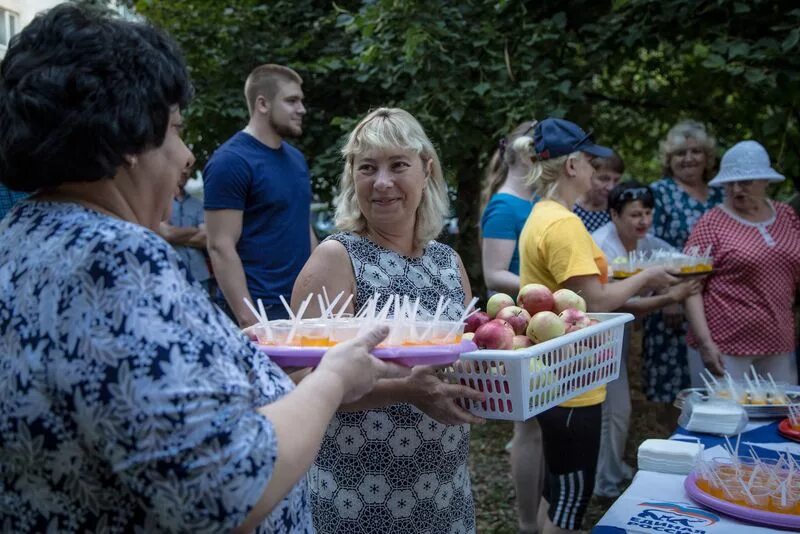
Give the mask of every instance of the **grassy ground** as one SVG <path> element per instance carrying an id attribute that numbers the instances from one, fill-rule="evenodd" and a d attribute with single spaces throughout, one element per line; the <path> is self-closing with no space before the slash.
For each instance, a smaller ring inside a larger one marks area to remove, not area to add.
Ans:
<path id="1" fill-rule="evenodd" d="M 493 421 L 481 426 L 472 426 L 471 456 L 470 467 L 476 507 L 478 533 L 516 534 L 516 503 L 510 473 L 509 455 L 504 448 L 512 434 L 512 422 Z M 640 387 L 641 354 L 639 349 L 641 345 L 640 335 L 635 333 L 631 343 L 631 354 L 629 365 L 632 395 L 632 414 L 631 427 L 626 448 L 626 461 L 635 468 L 637 447 L 644 439 L 668 437 L 677 425 L 678 411 L 674 408 L 646 401 Z M 583 527 L 588 530 L 598 521 L 613 502 L 613 499 L 604 499 L 593 497 Z"/>

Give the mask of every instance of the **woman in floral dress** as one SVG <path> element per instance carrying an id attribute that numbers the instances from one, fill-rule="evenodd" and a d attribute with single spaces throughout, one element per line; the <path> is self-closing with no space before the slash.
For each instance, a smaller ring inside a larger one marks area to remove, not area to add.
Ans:
<path id="1" fill-rule="evenodd" d="M 367 354 L 387 332 L 377 330 L 358 341 L 331 348 L 313 373 L 297 386 L 213 304 L 172 247 L 155 232 L 168 213 L 180 176 L 195 160 L 181 138 L 181 109 L 188 104 L 192 86 L 176 44 L 159 30 L 140 22 L 127 22 L 65 2 L 37 17 L 12 41 L 0 71 L 0 180 L 10 188 L 34 193 L 16 205 L 0 222 L 0 519 L 3 532 L 210 532 L 313 533 L 305 478 L 331 416 L 340 403 L 358 400 L 380 378 L 408 374 Z"/>
<path id="2" fill-rule="evenodd" d="M 716 164 L 715 140 L 707 132 L 703 125 L 694 121 L 685 121 L 677 124 L 670 130 L 661 146 L 661 155 L 664 177 L 651 185 L 655 200 L 653 223 L 653 234 L 681 251 L 694 225 L 705 212 L 720 203 L 723 198 L 721 189 L 707 186 Z M 685 337 L 688 326 L 681 305 L 673 305 L 648 315 L 644 321 L 643 358 L 643 386 L 648 400 L 659 402 L 671 402 L 680 390 L 690 386 Z"/>
<path id="3" fill-rule="evenodd" d="M 474 507 L 468 468 L 470 424 L 483 421 L 456 405 L 455 398 L 482 399 L 481 393 L 465 386 L 443 383 L 430 366 L 415 366 L 407 379 L 385 381 L 360 402 L 341 408 L 329 427 L 309 478 L 314 525 L 319 533 L 471 533 L 475 531 Z M 427 313 L 434 314 L 440 299 L 448 299 L 441 316 L 449 321 L 458 319 L 472 295 L 461 259 L 453 249 L 434 240 L 441 230 L 448 207 L 446 188 L 438 157 L 424 130 L 414 117 L 400 109 L 379 108 L 366 116 L 352 132 L 343 150 L 345 161 L 335 217 L 340 233 L 332 235 L 317 247 L 295 283 L 292 300 L 295 307 L 310 291 L 354 296 L 350 311 L 360 309 L 375 292 L 383 295 L 380 307 L 391 294 L 409 295 Z"/>

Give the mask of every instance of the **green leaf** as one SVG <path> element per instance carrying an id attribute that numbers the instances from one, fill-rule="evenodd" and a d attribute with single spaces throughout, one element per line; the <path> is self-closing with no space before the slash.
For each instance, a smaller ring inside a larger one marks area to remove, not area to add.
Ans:
<path id="1" fill-rule="evenodd" d="M 717 69 L 723 67 L 726 63 L 725 59 L 721 55 L 712 53 L 703 61 L 702 65 L 708 68 Z"/>
<path id="2" fill-rule="evenodd" d="M 483 96 L 488 92 L 491 87 L 490 83 L 485 82 L 483 82 L 473 87 L 473 91 L 479 95 L 479 96 Z"/>
<path id="3" fill-rule="evenodd" d="M 754 84 L 758 84 L 764 81 L 766 77 L 765 73 L 759 70 L 753 69 L 748 69 L 745 73 L 745 77 L 749 82 Z"/>
<path id="4" fill-rule="evenodd" d="M 800 40 L 800 29 L 794 28 L 783 42 L 781 46 L 783 51 L 788 52 L 796 46 Z"/>

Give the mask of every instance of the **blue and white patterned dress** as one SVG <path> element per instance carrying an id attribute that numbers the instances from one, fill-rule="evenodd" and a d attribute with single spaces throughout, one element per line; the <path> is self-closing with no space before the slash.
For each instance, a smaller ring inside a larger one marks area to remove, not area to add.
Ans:
<path id="1" fill-rule="evenodd" d="M 273 425 L 255 409 L 276 400 L 294 387 L 286 375 L 259 352 L 211 302 L 199 285 L 186 279 L 188 272 L 171 246 L 150 230 L 73 204 L 22 201 L 0 225 L 0 499 L 0 522 L 5 532 L 223 532 L 241 524 L 266 487 L 276 460 L 277 443 Z M 298 484 L 258 529 L 262 532 L 313 532 L 305 482 Z"/>
<path id="2" fill-rule="evenodd" d="M 410 404 L 395 404 L 382 409 L 337 413 L 325 435 L 320 453 L 309 474 L 311 497 L 315 527 L 319 533 L 470 533 L 475 531 L 474 507 L 467 463 L 470 433 L 468 425 L 442 425 Z M 329 237 L 343 244 L 349 253 L 356 279 L 355 309 L 359 309 L 376 291 L 385 296 L 396 293 L 420 298 L 420 307 L 433 313 L 441 295 L 452 300 L 443 315 L 450 319 L 457 319 L 463 311 L 464 293 L 457 256 L 451 248 L 434 241 L 428 244 L 421 258 L 404 257 L 357 235 L 339 233 Z"/>
<path id="3" fill-rule="evenodd" d="M 685 321 L 679 328 L 671 329 L 664 323 L 662 310 L 647 314 L 644 320 L 643 353 L 643 385 L 647 399 L 657 402 L 672 402 L 679 391 L 690 386 L 690 381 L 685 341 L 688 325 Z M 655 236 L 665 241 L 678 250 L 682 250 L 695 224 L 705 212 L 723 201 L 723 193 L 720 188 L 709 187 L 707 202 L 699 202 L 676 184 L 673 178 L 665 177 L 650 186 L 655 198 L 655 207 L 653 217 L 653 232 Z"/>

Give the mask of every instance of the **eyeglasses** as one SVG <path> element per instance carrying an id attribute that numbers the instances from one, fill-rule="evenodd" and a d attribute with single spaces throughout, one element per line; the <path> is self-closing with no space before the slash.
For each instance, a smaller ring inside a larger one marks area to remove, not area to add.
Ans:
<path id="1" fill-rule="evenodd" d="M 747 187 L 751 186 L 754 182 L 754 180 L 737 180 L 739 181 L 735 181 L 727 182 L 724 184 L 727 186 L 732 187 L 735 185 L 737 185 L 741 187 Z"/>

